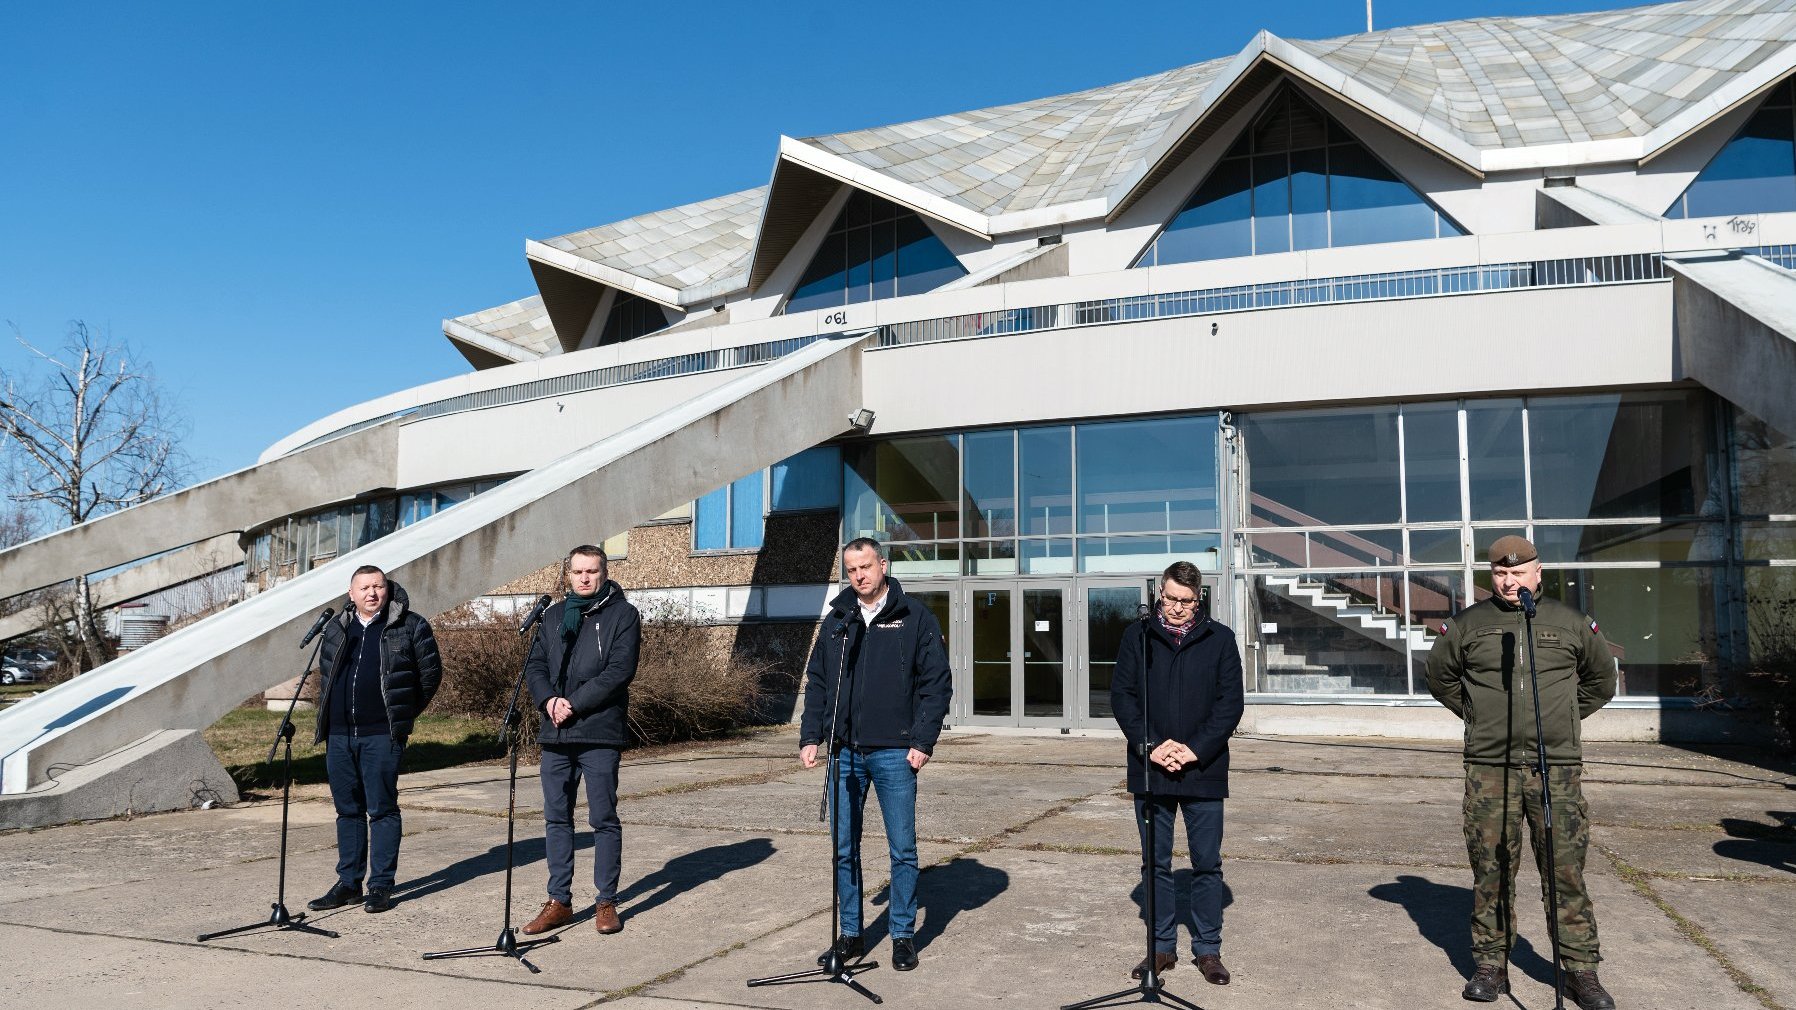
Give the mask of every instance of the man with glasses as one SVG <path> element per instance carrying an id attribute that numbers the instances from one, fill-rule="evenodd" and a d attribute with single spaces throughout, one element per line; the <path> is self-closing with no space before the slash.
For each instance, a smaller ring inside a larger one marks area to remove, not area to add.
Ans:
<path id="1" fill-rule="evenodd" d="M 1177 965 L 1176 905 L 1171 867 L 1174 811 L 1183 818 L 1194 873 L 1190 905 L 1194 961 L 1208 983 L 1227 986 L 1231 977 L 1220 957 L 1224 887 L 1221 866 L 1224 800 L 1227 796 L 1228 741 L 1243 715 L 1243 673 L 1233 631 L 1208 617 L 1201 607 L 1201 574 L 1194 564 L 1182 560 L 1167 567 L 1161 579 L 1158 605 L 1150 616 L 1132 625 L 1122 637 L 1111 687 L 1112 710 L 1128 742 L 1128 788 L 1135 796 L 1137 820 L 1144 837 L 1149 804 L 1153 809 L 1153 851 L 1156 909 L 1154 968 L 1160 974 Z M 1131 973 L 1140 979 L 1149 966 L 1145 958 Z M 1151 724 L 1143 716 L 1144 706 L 1151 714 Z"/>

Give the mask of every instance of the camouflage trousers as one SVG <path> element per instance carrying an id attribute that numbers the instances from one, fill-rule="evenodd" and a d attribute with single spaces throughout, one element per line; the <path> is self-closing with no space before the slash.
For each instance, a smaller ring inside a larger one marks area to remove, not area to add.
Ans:
<path id="1" fill-rule="evenodd" d="M 1547 854 L 1540 779 L 1532 768 L 1467 764 L 1464 799 L 1464 828 L 1474 881 L 1471 927 L 1474 960 L 1480 964 L 1504 964 L 1515 939 L 1513 898 L 1517 865 L 1521 852 L 1521 825 L 1525 816 L 1541 882 L 1543 910 L 1550 919 L 1554 913 L 1547 896 Z M 1556 867 L 1557 919 L 1562 960 L 1592 965 L 1600 960 L 1596 921 L 1583 876 L 1589 842 L 1588 809 L 1581 790 L 1581 766 L 1548 766 L 1553 805 L 1553 836 Z"/>

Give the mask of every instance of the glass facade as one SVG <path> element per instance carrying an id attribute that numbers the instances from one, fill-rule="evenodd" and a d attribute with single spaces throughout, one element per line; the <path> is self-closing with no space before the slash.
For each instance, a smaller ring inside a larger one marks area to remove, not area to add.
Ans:
<path id="1" fill-rule="evenodd" d="M 1136 267 L 1310 249 L 1463 235 L 1464 231 L 1420 195 L 1328 115 L 1288 85 L 1267 104 L 1169 224 L 1139 258 Z"/>
<path id="2" fill-rule="evenodd" d="M 265 588 L 311 569 L 395 531 L 499 485 L 503 481 L 493 480 L 451 485 L 362 501 L 287 518 L 265 529 L 252 540 L 246 552 L 246 580 Z"/>
<path id="3" fill-rule="evenodd" d="M 1176 558 L 1189 558 L 1214 571 L 1220 570 L 1221 542 L 1216 414 L 892 438 L 844 448 L 843 542 L 865 535 L 889 544 L 899 574 L 1046 575 L 1082 572 L 1158 572 Z"/>
<path id="4" fill-rule="evenodd" d="M 1698 390 L 1658 390 L 1606 394 L 1475 400 L 1252 414 L 1239 417 L 1243 567 L 1235 577 L 1254 690 L 1278 694 L 1424 695 L 1422 664 L 1441 620 L 1491 594 L 1485 551 L 1497 537 L 1516 532 L 1536 542 L 1546 572 L 1544 591 L 1588 612 L 1601 624 L 1621 666 L 1624 695 L 1679 696 L 1717 690 L 1722 669 L 1746 660 L 1736 599 L 1753 597 L 1744 584 L 1796 562 L 1796 524 L 1785 523 L 1796 454 L 1787 437 Z"/>
<path id="5" fill-rule="evenodd" d="M 929 291 L 965 275 L 965 269 L 920 216 L 904 207 L 855 189 L 789 297 L 783 311 L 790 313 Z"/>
<path id="6" fill-rule="evenodd" d="M 1669 219 L 1796 211 L 1796 80 L 1786 79 L 1772 90 L 1739 132 L 1727 143 L 1663 215 Z"/>

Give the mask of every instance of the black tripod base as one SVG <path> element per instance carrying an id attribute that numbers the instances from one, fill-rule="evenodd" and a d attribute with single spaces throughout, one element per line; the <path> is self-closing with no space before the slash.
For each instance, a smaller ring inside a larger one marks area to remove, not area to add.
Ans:
<path id="1" fill-rule="evenodd" d="M 1150 974 L 1136 987 L 1062 1006 L 1061 1010 L 1095 1010 L 1100 1007 L 1121 1006 L 1135 1003 L 1166 1004 L 1190 1010 L 1203 1010 L 1195 1004 L 1164 990 L 1162 980 L 1155 974 Z"/>
<path id="2" fill-rule="evenodd" d="M 292 916 L 282 903 L 277 902 L 271 904 L 271 914 L 267 920 L 198 935 L 197 942 L 204 942 L 220 937 L 269 928 L 302 932 L 332 938 L 339 938 L 340 934 L 305 922 L 306 913 Z"/>
<path id="3" fill-rule="evenodd" d="M 849 966 L 832 953 L 823 967 L 786 974 L 748 980 L 746 984 L 750 987 L 787 984 L 808 981 L 826 981 L 845 985 L 875 1004 L 883 1004 L 883 999 L 868 989 L 854 978 L 854 974 L 879 967 L 878 962 L 860 962 Z"/>
<path id="4" fill-rule="evenodd" d="M 524 956 L 525 952 L 535 947 L 560 941 L 559 935 L 555 935 L 519 942 L 513 930 L 508 926 L 501 933 L 493 945 L 484 947 L 424 953 L 422 959 L 429 960 L 481 956 L 503 956 L 515 958 L 532 973 L 540 973 L 540 969 Z"/>

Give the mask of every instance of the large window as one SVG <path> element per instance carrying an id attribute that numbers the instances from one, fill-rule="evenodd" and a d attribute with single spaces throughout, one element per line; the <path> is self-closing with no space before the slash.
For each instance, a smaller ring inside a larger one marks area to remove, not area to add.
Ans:
<path id="1" fill-rule="evenodd" d="M 1275 95 L 1135 265 L 1141 267 L 1258 254 L 1461 235 L 1465 233 L 1325 113 L 1289 85 Z"/>
<path id="2" fill-rule="evenodd" d="M 1157 573 L 1173 560 L 1190 560 L 1213 572 L 1221 568 L 1221 541 L 1218 496 L 1216 415 L 1197 415 L 899 438 L 859 445 L 846 452 L 843 540 L 868 535 L 889 543 L 896 573 L 924 575 Z"/>
<path id="3" fill-rule="evenodd" d="M 1776 86 L 1739 132 L 1725 145 L 1665 213 L 1669 219 L 1796 211 L 1796 82 L 1788 79 Z"/>
<path id="4" fill-rule="evenodd" d="M 1587 610 L 1604 626 L 1623 661 L 1623 694 L 1690 694 L 1713 682 L 1720 656 L 1729 556 L 1727 485 L 1714 398 L 1700 391 L 1665 390 L 1517 399 L 1494 399 L 1245 414 L 1240 419 L 1247 566 L 1240 585 L 1255 682 L 1261 691 L 1345 695 L 1423 693 L 1421 667 L 1442 619 L 1491 595 L 1486 552 L 1495 539 L 1513 533 L 1533 539 L 1547 572 L 1545 592 Z M 1777 452 L 1756 454 L 1749 498 L 1776 484 Z M 1779 438 L 1748 422 L 1735 425 L 1736 440 L 1769 447 Z"/>
<path id="5" fill-rule="evenodd" d="M 918 215 L 891 202 L 859 190 L 852 190 L 844 207 L 788 299 L 784 311 L 789 313 L 930 291 L 966 274 L 956 258 Z"/>

